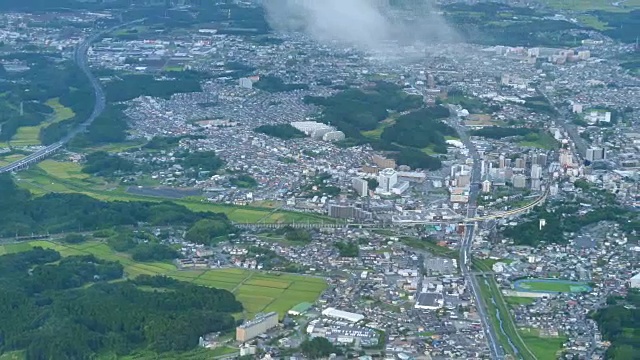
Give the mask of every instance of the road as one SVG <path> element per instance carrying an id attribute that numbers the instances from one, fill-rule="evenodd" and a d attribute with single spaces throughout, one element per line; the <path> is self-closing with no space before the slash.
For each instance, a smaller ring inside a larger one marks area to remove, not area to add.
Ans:
<path id="1" fill-rule="evenodd" d="M 460 248 L 460 256 L 459 254 L 460 267 L 467 284 L 471 286 L 471 290 L 480 316 L 483 329 L 491 354 L 492 359 L 504 359 L 504 350 L 499 343 L 494 329 L 486 311 L 475 276 L 471 269 L 470 252 L 473 241 L 476 224 L 472 223 L 466 226 L 466 230 Z M 461 140 L 467 148 L 473 160 L 471 172 L 471 182 L 467 212 L 467 218 L 472 219 L 476 217 L 476 210 L 477 200 L 480 188 L 478 185 L 481 179 L 480 156 L 475 146 L 471 141 L 463 125 L 456 121 L 455 126 L 460 136 Z"/>
<path id="2" fill-rule="evenodd" d="M 74 54 L 74 60 L 81 70 L 90 81 L 94 90 L 95 102 L 93 110 L 89 117 L 66 135 L 63 139 L 23 158 L 19 160 L 0 168 L 0 173 L 16 171 L 27 167 L 32 164 L 42 160 L 62 147 L 72 139 L 77 134 L 85 131 L 90 124 L 102 113 L 106 105 L 106 101 L 104 92 L 99 81 L 91 72 L 88 65 L 87 56 L 87 52 L 91 44 L 102 36 L 120 28 L 144 21 L 146 19 L 139 19 L 134 21 L 118 25 L 93 35 L 87 38 L 76 47 Z"/>

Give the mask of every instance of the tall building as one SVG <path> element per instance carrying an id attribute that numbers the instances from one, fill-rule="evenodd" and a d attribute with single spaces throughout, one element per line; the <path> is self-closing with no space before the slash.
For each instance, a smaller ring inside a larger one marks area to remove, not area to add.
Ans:
<path id="1" fill-rule="evenodd" d="M 501 154 L 499 157 L 499 168 L 504 168 L 505 166 L 505 156 Z"/>
<path id="2" fill-rule="evenodd" d="M 359 178 L 353 178 L 352 181 L 352 186 L 356 192 L 359 196 L 364 197 L 368 195 L 368 183 L 366 180 Z"/>
<path id="3" fill-rule="evenodd" d="M 517 168 L 521 169 L 525 168 L 525 159 L 523 158 L 516 158 L 515 161 L 515 168 Z"/>
<path id="4" fill-rule="evenodd" d="M 394 169 L 390 168 L 386 168 L 379 173 L 378 178 L 379 187 L 378 188 L 380 192 L 385 193 L 391 193 L 392 188 L 395 186 L 398 181 L 397 173 Z"/>
<path id="5" fill-rule="evenodd" d="M 486 180 L 482 182 L 482 192 L 485 193 L 490 193 L 491 191 L 491 185 L 492 185 L 491 181 L 487 180 Z"/>
<path id="6" fill-rule="evenodd" d="M 541 166 L 537 164 L 533 164 L 531 168 L 531 178 L 534 179 L 540 179 L 542 176 L 542 168 Z"/>
<path id="7" fill-rule="evenodd" d="M 236 328 L 236 340 L 240 342 L 245 342 L 250 340 L 264 333 L 278 325 L 278 314 L 275 312 L 271 312 L 266 314 L 256 316 L 256 318 L 241 325 Z"/>
<path id="8" fill-rule="evenodd" d="M 606 153 L 604 148 L 598 147 L 591 147 L 586 150 L 586 160 L 587 160 L 591 162 L 602 160 L 606 159 Z"/>

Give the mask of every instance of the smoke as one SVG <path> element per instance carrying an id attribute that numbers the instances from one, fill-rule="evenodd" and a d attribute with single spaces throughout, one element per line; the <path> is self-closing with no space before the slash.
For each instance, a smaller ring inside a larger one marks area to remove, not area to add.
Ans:
<path id="1" fill-rule="evenodd" d="M 384 0 L 263 0 L 271 26 L 278 31 L 302 31 L 317 40 L 325 43 L 336 42 L 363 50 L 376 52 L 388 48 L 391 43 L 407 45 L 416 43 L 429 44 L 458 41 L 458 36 L 445 21 L 431 6 L 426 0 L 396 0 L 401 6 L 392 7 Z"/>

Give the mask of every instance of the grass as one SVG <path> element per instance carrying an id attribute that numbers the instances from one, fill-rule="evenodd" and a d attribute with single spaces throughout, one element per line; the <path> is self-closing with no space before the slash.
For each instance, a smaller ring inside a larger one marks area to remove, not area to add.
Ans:
<path id="1" fill-rule="evenodd" d="M 568 340 L 565 336 L 553 337 L 541 337 L 536 330 L 530 329 L 519 331 L 522 338 L 534 354 L 538 360 L 553 360 L 558 358 L 558 354 L 562 349 L 564 343 Z"/>
<path id="2" fill-rule="evenodd" d="M 103 201 L 164 201 L 168 199 L 131 194 L 127 193 L 125 188 L 115 184 L 111 184 L 100 178 L 91 177 L 81 172 L 81 165 L 76 163 L 45 160 L 36 167 L 20 173 L 17 181 L 18 185 L 29 190 L 35 195 L 41 195 L 52 192 L 63 193 L 81 193 Z M 247 206 L 240 206 L 212 203 L 202 199 L 186 199 L 173 200 L 176 203 L 185 206 L 193 211 L 223 213 L 232 221 L 240 223 L 251 223 L 255 222 L 276 223 L 308 222 L 315 223 L 324 222 L 331 223 L 333 220 L 323 216 L 311 214 L 286 211 L 273 211 L 273 209 Z"/>
<path id="3" fill-rule="evenodd" d="M 548 281 L 543 279 L 539 280 L 533 279 L 528 280 L 523 280 L 517 281 L 515 285 L 517 289 L 526 291 L 543 292 L 559 292 L 563 293 L 587 291 L 589 289 L 585 284 L 577 282 L 561 281 Z"/>
<path id="4" fill-rule="evenodd" d="M 576 18 L 584 25 L 592 28 L 599 31 L 603 31 L 611 29 L 608 25 L 608 23 L 602 21 L 597 17 L 592 15 L 588 15 L 584 14 L 586 15 L 581 15 Z"/>
<path id="5" fill-rule="evenodd" d="M 524 341 L 521 337 L 512 318 L 504 298 L 493 277 L 478 277 L 477 280 L 480 287 L 481 296 L 485 304 L 493 328 L 500 343 L 507 353 L 513 354 L 514 352 L 508 341 L 510 339 L 511 341 L 518 350 L 520 357 L 525 360 L 536 360 L 536 356 Z M 502 330 L 497 314 L 498 312 L 502 321 Z"/>
<path id="6" fill-rule="evenodd" d="M 164 262 L 153 262 L 145 263 L 133 261 L 128 254 L 115 252 L 106 243 L 95 241 L 90 241 L 80 244 L 68 245 L 53 241 L 39 240 L 2 245 L 0 247 L 0 255 L 27 251 L 36 246 L 52 249 L 59 252 L 63 256 L 86 255 L 91 254 L 101 259 L 120 262 L 123 266 L 127 278 L 134 278 L 140 275 L 165 275 L 179 280 L 204 286 L 225 289 L 233 292 L 246 309 L 246 318 L 252 318 L 256 313 L 273 311 L 278 312 L 281 318 L 293 307 L 302 302 L 315 302 L 320 294 L 326 289 L 326 283 L 322 278 L 306 277 L 301 275 L 259 272 L 236 268 L 197 270 L 179 270 L 172 263 Z"/>
<path id="7" fill-rule="evenodd" d="M 22 127 L 18 128 L 17 132 L 11 140 L 11 145 L 17 147 L 24 146 L 41 145 L 39 138 L 39 134 L 41 129 L 51 124 L 72 118 L 75 114 L 71 108 L 66 107 L 59 102 L 59 98 L 53 98 L 48 100 L 45 104 L 53 109 L 53 113 L 48 120 L 38 125 Z"/>
<path id="8" fill-rule="evenodd" d="M 518 142 L 519 145 L 523 147 L 529 147 L 541 149 L 552 150 L 558 148 L 558 143 L 553 136 L 549 133 L 545 132 L 541 132 L 533 139 L 526 139 Z"/>
<path id="9" fill-rule="evenodd" d="M 534 303 L 536 299 L 534 298 L 522 297 L 508 296 L 504 298 L 506 303 L 511 306 L 528 305 L 532 304 Z"/>
<path id="10" fill-rule="evenodd" d="M 394 122 L 396 121 L 394 117 L 390 117 L 380 122 L 376 128 L 377 129 L 366 131 L 362 131 L 361 134 L 366 137 L 372 139 L 380 139 L 383 132 L 387 127 L 391 126 L 396 123 Z"/>

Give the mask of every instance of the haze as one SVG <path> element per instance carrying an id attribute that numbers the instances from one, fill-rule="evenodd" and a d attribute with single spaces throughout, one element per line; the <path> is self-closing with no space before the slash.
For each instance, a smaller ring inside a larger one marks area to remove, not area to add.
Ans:
<path id="1" fill-rule="evenodd" d="M 271 25 L 274 29 L 283 31 L 296 30 L 301 30 L 321 42 L 336 42 L 370 51 L 378 51 L 387 47 L 390 42 L 409 44 L 418 42 L 428 44 L 432 43 L 456 41 L 458 37 L 441 16 L 434 12 L 426 0 L 413 0 L 403 3 L 403 9 L 406 14 L 411 14 L 413 18 L 408 20 L 405 16 L 401 21 L 395 14 L 393 10 L 382 1 L 372 0 L 264 0 L 264 5 L 267 11 Z"/>

